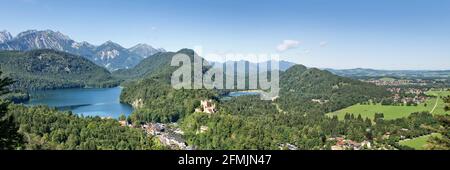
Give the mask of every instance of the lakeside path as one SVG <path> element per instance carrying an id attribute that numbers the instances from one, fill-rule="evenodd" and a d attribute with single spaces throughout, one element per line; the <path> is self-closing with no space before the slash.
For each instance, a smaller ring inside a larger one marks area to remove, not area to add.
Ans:
<path id="1" fill-rule="evenodd" d="M 436 100 L 435 104 L 433 108 L 430 112 L 432 115 L 435 110 L 438 104 L 439 99 L 439 95 L 436 99 Z"/>

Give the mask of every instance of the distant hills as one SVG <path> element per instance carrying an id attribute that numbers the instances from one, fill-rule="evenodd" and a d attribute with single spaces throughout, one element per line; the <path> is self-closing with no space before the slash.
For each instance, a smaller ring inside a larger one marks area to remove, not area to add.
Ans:
<path id="1" fill-rule="evenodd" d="M 24 32 L 23 32 L 14 37 L 7 31 L 0 32 L 0 50 L 6 50 L 27 51 L 37 49 L 51 49 L 70 53 L 82 56 L 101 66 L 103 66 L 109 70 L 114 70 L 127 68 L 131 68 L 138 64 L 143 59 L 156 53 L 166 51 L 163 49 L 156 49 L 149 45 L 145 44 L 139 44 L 129 49 L 123 47 L 116 43 L 109 41 L 103 44 L 96 46 L 84 41 L 82 42 L 76 42 L 69 37 L 61 33 L 50 30 L 36 31 L 38 30 L 29 30 Z"/>
<path id="2" fill-rule="evenodd" d="M 220 66 L 224 65 L 233 64 L 245 64 L 247 68 L 255 69 L 258 68 L 258 65 L 263 66 L 261 65 L 268 66 L 269 70 L 271 70 L 270 63 L 271 61 L 260 62 L 258 63 L 248 61 L 244 60 L 239 60 L 241 61 L 235 61 L 217 62 L 211 62 L 212 65 Z M 283 60 L 278 61 L 279 65 L 279 69 L 280 71 L 284 71 L 297 64 L 295 63 Z"/>
<path id="3" fill-rule="evenodd" d="M 170 63 L 174 55 L 178 53 L 194 53 L 194 51 L 189 49 L 183 49 L 177 52 L 163 52 L 157 53 L 146 58 L 142 60 L 139 64 L 132 68 L 128 69 L 121 69 L 113 72 L 113 75 L 122 79 L 129 79 L 142 78 L 146 75 L 153 72 L 162 67 L 170 67 Z M 210 66 L 223 66 L 227 64 L 245 64 L 246 68 L 257 69 L 259 65 L 267 65 L 270 61 L 263 62 L 259 63 L 255 63 L 243 60 L 239 61 L 228 61 L 223 63 L 219 62 L 208 62 Z M 295 65 L 295 63 L 287 62 L 289 61 L 279 61 L 279 70 L 284 71 L 291 67 Z M 269 70 L 271 69 L 269 66 Z"/>
<path id="4" fill-rule="evenodd" d="M 361 68 L 358 68 L 354 69 L 340 69 L 342 70 L 334 69 L 324 69 L 331 72 L 334 74 L 346 77 L 352 77 L 356 78 L 361 77 L 399 77 L 420 78 L 450 78 L 450 70 L 381 70 L 369 69 Z"/>
<path id="5" fill-rule="evenodd" d="M 450 70 L 382 70 L 362 68 L 348 69 L 338 69 L 324 68 L 323 70 L 328 71 L 336 75 L 353 78 L 372 77 L 395 77 L 416 78 L 450 78 Z M 241 64 L 245 63 L 247 67 L 252 68 L 256 68 L 260 65 L 266 65 L 269 61 L 258 63 L 256 63 L 244 60 L 238 61 L 216 62 L 211 62 L 212 64 L 221 65 L 233 63 Z M 279 71 L 285 71 L 297 64 L 292 62 L 281 60 L 279 62 Z"/>
<path id="6" fill-rule="evenodd" d="M 26 52 L 10 51 L 4 51 L 0 52 L 0 69 L 4 74 L 1 76 L 6 76 L 12 78 L 15 82 L 11 87 L 16 90 L 32 90 L 49 89 L 64 88 L 87 87 L 107 87 L 116 86 L 120 83 L 113 79 L 110 72 L 106 69 L 93 63 L 85 58 L 64 52 L 52 50 L 31 50 Z"/>

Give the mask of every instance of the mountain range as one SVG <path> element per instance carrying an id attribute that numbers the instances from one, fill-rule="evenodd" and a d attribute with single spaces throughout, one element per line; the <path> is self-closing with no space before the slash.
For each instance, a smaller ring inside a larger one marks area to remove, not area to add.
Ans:
<path id="1" fill-rule="evenodd" d="M 41 31 L 35 30 L 29 30 L 20 33 L 14 37 L 7 31 L 0 31 L 0 50 L 21 51 L 28 51 L 36 49 L 52 49 L 82 56 L 92 61 L 96 64 L 104 67 L 111 71 L 121 69 L 131 68 L 138 64 L 140 61 L 148 56 L 161 52 L 165 52 L 165 49 L 158 49 L 146 44 L 139 44 L 128 49 L 123 47 L 120 45 L 111 41 L 108 41 L 98 46 L 89 43 L 84 41 L 82 42 L 76 42 L 69 37 L 61 33 L 50 30 L 45 30 Z"/>
<path id="2" fill-rule="evenodd" d="M 354 69 L 323 69 L 331 72 L 333 72 L 332 73 L 340 76 L 357 78 L 364 77 L 396 77 L 417 78 L 450 78 L 450 70 L 380 70 L 372 69 L 360 68 L 356 68 Z"/>

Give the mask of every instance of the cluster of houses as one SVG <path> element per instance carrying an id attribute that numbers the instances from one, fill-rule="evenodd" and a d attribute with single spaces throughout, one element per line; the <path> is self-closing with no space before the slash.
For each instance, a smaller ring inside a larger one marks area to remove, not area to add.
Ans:
<path id="1" fill-rule="evenodd" d="M 408 88 L 407 90 L 406 88 L 406 92 L 407 94 L 411 94 L 420 95 L 425 94 L 426 91 L 428 91 L 428 89 L 414 88 Z"/>
<path id="2" fill-rule="evenodd" d="M 191 150 L 195 149 L 191 146 L 187 146 L 186 142 L 185 141 L 181 136 L 185 133 L 179 128 L 172 129 L 168 127 L 168 125 L 161 123 L 149 123 L 142 125 L 139 127 L 134 126 L 127 121 L 125 120 L 121 120 L 117 122 L 119 122 L 120 126 L 124 127 L 139 128 L 140 128 L 148 135 L 154 136 L 158 138 L 163 145 L 171 147 L 172 149 Z M 177 126 L 175 122 L 172 126 Z"/>
<path id="3" fill-rule="evenodd" d="M 386 90 L 392 93 L 399 94 L 402 90 L 402 88 L 396 87 L 394 88 L 387 88 Z"/>
<path id="4" fill-rule="evenodd" d="M 427 99 L 427 97 L 426 96 L 422 96 L 406 97 L 401 97 L 400 95 L 396 94 L 395 94 L 393 98 L 394 100 L 394 102 L 406 104 L 417 104 L 417 105 L 421 103 L 425 103 Z"/>
<path id="5" fill-rule="evenodd" d="M 181 130 L 182 129 L 176 128 L 173 132 L 166 124 L 160 123 L 148 123 L 144 125 L 142 125 L 142 129 L 149 135 L 155 136 L 159 139 L 161 143 L 172 148 L 173 149 L 190 150 L 194 149 L 192 147 L 188 146 L 187 145 L 185 141 L 182 137 L 181 135 L 185 133 Z"/>
<path id="6" fill-rule="evenodd" d="M 141 128 L 147 135 L 151 135 L 157 137 L 161 143 L 174 149 L 188 150 L 192 150 L 195 148 L 188 145 L 182 137 L 184 133 L 174 122 L 171 127 L 166 124 L 160 123 L 147 123 L 138 127 L 134 126 L 126 120 L 119 120 L 120 126 L 126 127 L 137 128 Z M 200 107 L 195 110 L 197 112 L 201 112 L 209 114 L 217 113 L 216 104 L 211 100 L 201 100 Z M 206 126 L 201 126 L 197 134 L 204 133 L 210 129 Z M 141 105 L 143 104 L 141 100 L 136 100 L 133 105 Z M 175 127 L 176 128 L 172 128 L 172 126 Z"/>
<path id="7" fill-rule="evenodd" d="M 428 90 L 425 88 L 404 88 L 394 87 L 392 88 L 388 88 L 387 90 L 392 93 L 394 93 L 393 99 L 395 103 L 412 104 L 418 104 L 423 103 L 428 99 L 425 93 Z M 401 95 L 402 93 L 407 94 L 411 94 L 407 96 L 409 96 L 413 95 L 413 97 L 406 97 Z"/>
<path id="8" fill-rule="evenodd" d="M 380 79 L 376 80 L 366 80 L 365 82 L 376 84 L 378 86 L 395 86 L 408 85 L 412 84 L 412 80 L 383 80 Z"/>
<path id="9" fill-rule="evenodd" d="M 391 88 L 387 88 L 387 91 L 394 93 L 399 93 L 404 92 L 406 94 L 410 94 L 421 95 L 425 94 L 426 90 L 427 91 L 429 90 L 426 88 L 405 88 L 393 87 Z"/>
<path id="10" fill-rule="evenodd" d="M 148 123 L 144 125 L 142 125 L 142 129 L 149 135 L 153 135 L 154 136 L 160 135 L 165 132 L 166 128 L 166 125 L 161 123 Z"/>
<path id="11" fill-rule="evenodd" d="M 328 140 L 332 141 L 336 141 L 336 144 L 332 146 L 331 145 L 331 150 L 361 150 L 365 148 L 370 149 L 371 149 L 371 144 L 369 141 L 357 142 L 343 138 L 344 137 L 338 137 L 334 138 L 329 138 Z"/>
<path id="12" fill-rule="evenodd" d="M 422 86 L 426 86 L 431 84 L 435 84 L 437 82 L 447 81 L 444 79 L 429 80 L 419 79 L 400 80 L 387 80 L 379 79 L 377 80 L 361 80 L 363 81 L 376 84 L 376 85 L 381 86 L 396 86 L 409 85 Z"/>

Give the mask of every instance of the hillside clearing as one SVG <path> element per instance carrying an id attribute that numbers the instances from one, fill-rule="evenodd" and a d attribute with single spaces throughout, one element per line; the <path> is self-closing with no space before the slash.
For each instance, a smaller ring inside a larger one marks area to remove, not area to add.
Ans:
<path id="1" fill-rule="evenodd" d="M 407 146 L 413 148 L 417 150 L 425 150 L 426 144 L 427 144 L 430 137 L 439 137 L 442 135 L 438 133 L 433 133 L 433 134 L 422 136 L 416 138 L 403 140 L 399 142 L 400 145 Z"/>
<path id="2" fill-rule="evenodd" d="M 374 105 L 375 104 L 365 105 L 357 104 L 340 110 L 335 112 L 329 113 L 326 115 L 331 116 L 337 115 L 340 120 L 344 120 L 345 114 L 349 113 L 356 116 L 359 114 L 364 118 L 373 119 L 375 113 L 383 113 L 386 120 L 396 119 L 409 116 L 411 113 L 418 112 L 429 112 L 438 115 L 450 114 L 450 112 L 443 109 L 445 105 L 443 101 L 439 96 L 443 96 L 450 95 L 450 91 L 430 91 L 426 93 L 432 96 L 436 96 L 438 97 L 429 98 L 426 102 L 426 107 L 423 103 L 417 106 L 390 106 L 378 104 Z"/>

